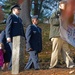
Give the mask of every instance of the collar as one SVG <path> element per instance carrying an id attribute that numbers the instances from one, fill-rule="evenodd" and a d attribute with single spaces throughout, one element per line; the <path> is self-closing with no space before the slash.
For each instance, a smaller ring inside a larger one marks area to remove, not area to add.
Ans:
<path id="1" fill-rule="evenodd" d="M 13 13 L 18 19 L 19 16 L 14 13 Z"/>
<path id="2" fill-rule="evenodd" d="M 38 26 L 34 24 L 33 24 L 36 28 Z"/>

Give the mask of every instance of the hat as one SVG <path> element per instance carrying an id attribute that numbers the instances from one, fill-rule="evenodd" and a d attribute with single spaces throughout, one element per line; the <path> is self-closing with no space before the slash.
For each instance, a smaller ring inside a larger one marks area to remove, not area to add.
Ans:
<path id="1" fill-rule="evenodd" d="M 38 15 L 35 15 L 30 18 L 34 19 L 34 18 L 38 19 Z"/>
<path id="2" fill-rule="evenodd" d="M 17 9 L 21 10 L 20 6 L 17 4 L 15 6 L 14 4 L 11 8 L 11 12 L 13 8 L 17 8 Z"/>
<path id="3" fill-rule="evenodd" d="M 59 1 L 59 5 L 63 3 L 64 4 L 68 3 L 67 2 L 66 0 L 62 1 Z"/>

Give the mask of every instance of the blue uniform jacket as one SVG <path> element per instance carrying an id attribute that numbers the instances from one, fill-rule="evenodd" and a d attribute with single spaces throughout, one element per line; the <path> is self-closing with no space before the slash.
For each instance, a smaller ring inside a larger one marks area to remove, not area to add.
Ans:
<path id="1" fill-rule="evenodd" d="M 12 37 L 17 36 L 21 35 L 19 36 L 25 36 L 22 22 L 21 18 L 20 18 L 13 14 L 10 14 L 8 18 L 7 17 L 6 26 L 6 38 L 10 37 L 12 40 Z"/>
<path id="2" fill-rule="evenodd" d="M 29 25 L 26 30 L 26 51 L 29 51 L 29 48 L 31 48 L 37 52 L 39 52 L 37 53 L 41 52 L 42 48 L 42 33 L 41 35 L 42 31 L 41 28 L 38 27 L 38 28 L 33 25 Z"/>
<path id="3" fill-rule="evenodd" d="M 0 38 L 0 43 L 3 43 L 4 45 L 4 49 L 10 52 L 11 52 L 11 49 L 8 43 L 7 43 L 5 31 L 4 29 L 1 33 Z"/>
<path id="4" fill-rule="evenodd" d="M 0 35 L 0 43 L 6 44 L 6 40 L 5 31 L 3 30 Z"/>

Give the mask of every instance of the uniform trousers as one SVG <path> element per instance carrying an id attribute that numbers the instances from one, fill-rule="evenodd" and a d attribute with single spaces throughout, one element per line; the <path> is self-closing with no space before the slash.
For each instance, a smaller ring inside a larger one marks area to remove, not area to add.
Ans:
<path id="1" fill-rule="evenodd" d="M 59 37 L 55 37 L 57 38 L 53 38 L 51 39 L 52 45 L 52 52 L 51 57 L 50 68 L 52 68 L 57 65 L 58 60 L 58 56 L 60 52 L 66 64 L 67 69 L 68 68 L 70 68 L 74 67 L 75 64 L 74 63 L 71 57 L 70 56 L 70 51 L 69 44 L 61 38 Z"/>
<path id="2" fill-rule="evenodd" d="M 11 51 L 11 57 L 8 67 L 9 70 L 11 70 L 12 66 L 12 42 L 7 43 L 9 44 Z"/>
<path id="3" fill-rule="evenodd" d="M 30 69 L 33 63 L 34 69 L 39 69 L 38 57 L 38 53 L 35 51 L 30 51 L 28 52 L 30 56 L 29 57 L 28 63 L 26 64 L 25 69 Z"/>

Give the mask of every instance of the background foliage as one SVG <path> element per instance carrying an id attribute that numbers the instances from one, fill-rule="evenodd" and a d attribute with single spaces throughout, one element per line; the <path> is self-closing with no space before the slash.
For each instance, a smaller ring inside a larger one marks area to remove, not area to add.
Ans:
<path id="1" fill-rule="evenodd" d="M 55 11 L 57 10 L 58 6 L 58 4 L 60 0 L 28 0 L 26 1 L 30 1 L 31 5 L 32 6 L 28 9 L 32 9 L 30 11 L 30 15 L 38 15 L 39 16 L 39 20 L 40 18 L 43 22 L 44 18 L 49 19 L 50 15 Z M 51 53 L 51 43 L 48 38 L 49 38 L 49 31 L 50 27 L 49 29 L 50 25 L 48 24 L 41 23 L 38 25 L 42 28 L 42 32 L 43 46 L 43 51 L 39 54 L 40 60 L 38 60 L 42 63 L 42 67 L 45 68 L 47 67 L 48 69 L 49 65 Z M 10 13 L 10 7 L 14 4 L 18 3 L 18 0 L 0 0 L 0 4 L 2 7 L 2 11 L 3 9 L 5 20 L 7 17 Z M 72 53 L 72 57 L 75 58 L 75 50 L 74 52 L 75 47 L 74 49 L 70 44 L 71 51 Z M 5 29 L 5 24 L 1 24 L 0 27 L 0 32 Z M 28 59 L 28 54 L 26 54 L 27 56 L 25 56 L 25 57 L 26 63 Z M 26 10 L 22 15 L 22 16 L 26 17 L 24 16 L 25 12 L 27 12 Z M 60 64 L 63 64 L 63 61 L 61 61 Z M 47 63 L 48 65 L 48 66 L 46 65 Z M 23 8 L 25 8 L 24 6 Z"/>
<path id="2" fill-rule="evenodd" d="M 55 9 L 56 11 L 58 7 L 58 4 L 60 0 L 30 0 L 31 2 L 31 8 L 30 6 L 31 12 L 30 10 L 31 15 L 37 15 L 41 18 L 49 18 L 53 11 L 54 13 Z M 5 19 L 10 12 L 10 8 L 12 5 L 17 3 L 20 2 L 25 1 L 23 0 L 19 1 L 21 0 L 0 0 L 0 5 L 2 5 L 4 13 L 5 13 Z"/>

